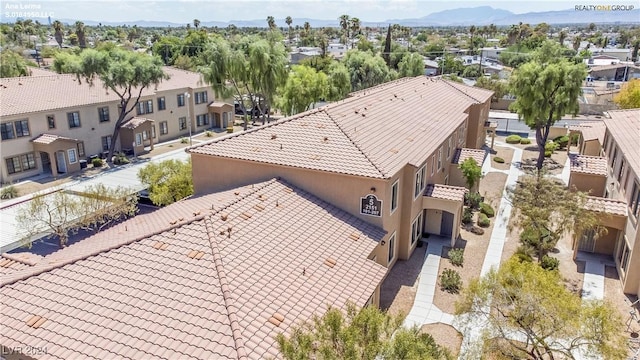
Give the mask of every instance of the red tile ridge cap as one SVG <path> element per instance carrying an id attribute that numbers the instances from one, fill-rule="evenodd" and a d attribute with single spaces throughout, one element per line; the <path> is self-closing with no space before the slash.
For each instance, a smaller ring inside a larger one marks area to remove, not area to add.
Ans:
<path id="1" fill-rule="evenodd" d="M 37 265 L 42 258 L 42 257 L 35 255 L 33 256 L 38 257 L 38 260 L 31 260 L 24 257 L 20 256 L 20 254 L 6 253 L 2 253 L 0 257 L 15 261 L 16 262 L 26 265 L 31 266 Z"/>
<path id="2" fill-rule="evenodd" d="M 29 268 L 12 273 L 8 276 L 4 276 L 0 282 L 0 288 L 34 276 L 74 263 L 78 261 L 134 243 L 156 235 L 176 229 L 190 223 L 202 220 L 208 216 L 214 215 L 241 201 L 279 180 L 278 178 L 274 178 L 260 186 L 255 187 L 246 194 L 228 203 L 224 207 L 184 220 L 178 222 L 169 226 L 160 228 L 154 231 L 140 235 L 131 239 L 125 239 L 124 241 L 102 248 L 97 248 L 92 251 L 80 254 L 79 255 L 63 259 L 51 261 L 41 261 L 37 264 Z"/>
<path id="3" fill-rule="evenodd" d="M 216 234 L 211 223 L 212 221 L 210 217 L 204 218 L 204 223 L 216 271 L 218 275 L 226 310 L 227 310 L 238 359 L 243 360 L 248 359 L 247 351 L 246 351 L 240 325 L 237 314 L 238 310 L 233 299 L 231 299 L 232 293 L 225 272 L 221 254 L 218 247 L 218 243 L 216 239 Z"/>

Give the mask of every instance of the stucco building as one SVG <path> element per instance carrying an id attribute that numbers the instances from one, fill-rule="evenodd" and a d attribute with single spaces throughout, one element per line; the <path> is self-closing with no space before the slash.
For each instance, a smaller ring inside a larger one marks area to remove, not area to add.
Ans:
<path id="1" fill-rule="evenodd" d="M 389 268 L 398 259 L 408 259 L 423 234 L 435 234 L 450 238 L 452 245 L 458 237 L 465 191 L 464 182 L 457 168 L 459 163 L 468 157 L 475 157 L 481 164 L 485 152 L 479 149 L 484 145 L 486 134 L 485 128 L 492 92 L 444 80 L 420 77 L 406 78 L 354 93 L 347 99 L 244 132 L 227 136 L 187 149 L 192 158 L 194 185 L 197 194 L 205 194 L 278 177 L 317 196 L 356 217 L 384 229 L 387 233 L 370 257 Z"/>
<path id="2" fill-rule="evenodd" d="M 101 81 L 96 80 L 93 86 L 78 80 L 75 75 L 53 73 L 48 71 L 38 70 L 32 76 L 0 79 L 0 103 L 1 161 L 0 182 L 6 183 L 43 173 L 50 173 L 55 176 L 80 170 L 80 161 L 94 155 L 99 155 L 109 150 L 115 122 L 119 114 L 119 97 L 111 91 L 104 88 Z M 119 134 L 116 150 L 140 153 L 155 143 L 177 138 L 215 127 L 227 128 L 228 123 L 233 121 L 233 106 L 213 101 L 213 95 L 207 84 L 203 83 L 199 74 L 165 66 L 164 71 L 171 77 L 159 84 L 142 90 L 139 104 L 127 118 L 128 123 L 122 129 Z"/>

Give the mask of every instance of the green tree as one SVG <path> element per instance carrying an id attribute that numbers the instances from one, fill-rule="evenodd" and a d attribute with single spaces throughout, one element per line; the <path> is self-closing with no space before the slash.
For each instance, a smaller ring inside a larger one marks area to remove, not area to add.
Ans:
<path id="1" fill-rule="evenodd" d="M 511 104 L 510 109 L 516 111 L 520 119 L 524 121 L 531 129 L 536 131 L 536 140 L 539 151 L 536 167 L 541 170 L 543 165 L 545 146 L 547 142 L 550 128 L 567 113 L 577 114 L 578 108 L 578 97 L 580 96 L 582 83 L 585 79 L 587 74 L 586 66 L 582 63 L 571 62 L 563 56 L 563 47 L 554 42 L 546 41 L 541 48 L 534 52 L 533 59 L 514 71 L 510 80 L 511 93 L 516 96 L 515 102 Z"/>
<path id="2" fill-rule="evenodd" d="M 398 67 L 399 69 L 399 77 L 413 77 L 421 75 L 424 75 L 424 61 L 422 55 L 415 53 L 407 53 L 400 62 Z"/>
<path id="3" fill-rule="evenodd" d="M 494 92 L 492 98 L 492 102 L 496 102 L 503 98 L 504 96 L 508 94 L 508 85 L 506 82 L 502 81 L 495 75 L 491 77 L 485 77 L 483 76 L 478 78 L 474 86 L 490 90 Z"/>
<path id="4" fill-rule="evenodd" d="M 345 65 L 349 71 L 352 91 L 355 91 L 367 88 L 392 80 L 392 75 L 384 60 L 379 56 L 366 52 L 352 51 L 347 52 L 344 62 Z"/>
<path id="5" fill-rule="evenodd" d="M 60 48 L 62 47 L 64 32 L 64 27 L 62 23 L 58 20 L 55 20 L 52 25 L 52 26 L 54 30 L 54 37 Z"/>
<path id="6" fill-rule="evenodd" d="M 83 49 L 86 48 L 86 44 L 85 27 L 84 23 L 80 21 L 76 21 L 75 26 L 75 35 L 77 36 L 79 47 Z"/>
<path id="7" fill-rule="evenodd" d="M 115 149 L 121 128 L 127 117 L 137 106 L 143 90 L 151 86 L 156 85 L 161 81 L 169 77 L 162 70 L 163 64 L 159 57 L 129 51 L 116 47 L 100 50 L 86 49 L 79 55 L 61 53 L 56 56 L 53 65 L 57 73 L 72 73 L 76 75 L 79 81 L 83 79 L 93 86 L 95 79 L 99 79 L 106 90 L 110 91 L 117 95 L 120 100 L 118 118 L 114 125 L 107 161 L 111 164 L 113 153 Z"/>
<path id="8" fill-rule="evenodd" d="M 268 16 L 267 19 L 268 28 L 271 30 L 273 30 L 277 27 L 276 26 L 275 20 L 273 16 Z"/>
<path id="9" fill-rule="evenodd" d="M 327 101 L 334 101 L 343 100 L 348 95 L 351 90 L 351 85 L 349 72 L 344 64 L 338 62 L 334 62 L 327 68 L 328 80 L 328 86 Z"/>
<path id="10" fill-rule="evenodd" d="M 349 28 L 351 35 L 351 40 L 352 40 L 357 37 L 360 33 L 361 22 L 359 18 L 355 17 L 354 17 L 350 19 L 349 24 Z M 352 41 L 352 48 L 354 47 L 354 43 Z"/>
<path id="11" fill-rule="evenodd" d="M 316 359 L 320 360 L 337 359 L 409 359 L 413 360 L 426 359 L 450 359 L 448 352 L 436 344 L 432 337 L 427 334 L 421 334 L 417 328 L 409 329 L 401 328 L 402 317 L 395 317 L 381 311 L 375 306 L 366 307 L 359 310 L 352 304 L 348 304 L 345 314 L 340 309 L 330 308 L 322 317 L 316 316 L 310 321 L 294 327 L 290 332 L 289 338 L 282 334 L 278 334 L 276 339 L 284 359 L 291 360 Z"/>
<path id="12" fill-rule="evenodd" d="M 25 245 L 30 246 L 32 238 L 43 233 L 47 233 L 49 238 L 57 237 L 60 248 L 65 247 L 71 234 L 75 234 L 80 230 L 99 231 L 110 224 L 134 215 L 137 211 L 137 196 L 131 194 L 131 190 L 122 187 L 112 188 L 101 185 L 89 186 L 82 192 L 76 192 L 58 191 L 51 194 L 36 195 L 27 205 L 19 210 L 16 218 L 19 228 L 25 231 L 22 235 Z"/>
<path id="13" fill-rule="evenodd" d="M 521 241 L 524 248 L 533 252 L 537 255 L 539 261 L 553 249 L 563 234 L 573 231 L 577 234 L 581 234 L 585 231 L 592 230 L 599 233 L 604 231 L 600 225 L 594 212 L 586 209 L 586 194 L 581 192 L 567 190 L 563 184 L 552 178 L 538 174 L 537 176 L 526 176 L 521 178 L 515 187 L 508 190 L 508 196 L 515 210 L 513 226 L 523 229 L 524 236 L 521 236 Z"/>
<path id="14" fill-rule="evenodd" d="M 171 204 L 193 194 L 194 192 L 191 161 L 182 161 L 173 159 L 155 163 L 151 163 L 139 170 L 138 177 L 142 184 L 148 187 L 149 197 L 154 204 L 158 206 L 163 206 Z"/>
<path id="15" fill-rule="evenodd" d="M 309 66 L 298 65 L 293 67 L 290 75 L 289 75 L 285 85 L 280 89 L 280 96 L 279 107 L 285 115 L 293 115 L 307 110 L 315 103 L 326 96 L 328 92 L 328 82 L 327 75 L 322 72 L 318 72 Z"/>
<path id="16" fill-rule="evenodd" d="M 264 110 L 270 108 L 276 93 L 278 87 L 284 85 L 287 79 L 287 53 L 283 44 L 279 41 L 270 41 L 262 39 L 251 43 L 248 49 L 248 61 L 249 83 L 255 93 L 259 93 L 258 99 L 261 103 L 257 106 L 261 113 L 263 125 L 268 115 L 270 121 L 270 113 Z M 262 105 L 262 101 L 267 102 Z"/>
<path id="17" fill-rule="evenodd" d="M 3 50 L 0 54 L 0 77 L 5 78 L 23 76 L 29 76 L 29 70 L 27 65 L 27 61 L 18 53 L 14 51 L 10 50 Z"/>
<path id="18" fill-rule="evenodd" d="M 474 78 L 483 77 L 480 70 L 480 66 L 473 65 L 469 65 L 464 67 L 464 69 L 462 73 L 462 77 L 469 78 Z"/>
<path id="19" fill-rule="evenodd" d="M 459 75 L 464 71 L 464 66 L 461 61 L 457 60 L 452 54 L 445 54 L 443 58 L 439 60 L 439 68 L 443 74 L 450 74 Z"/>
<path id="20" fill-rule="evenodd" d="M 614 97 L 614 101 L 620 108 L 625 109 L 640 108 L 640 79 L 632 79 L 623 85 L 619 93 Z"/>
<path id="21" fill-rule="evenodd" d="M 201 22 L 199 21 L 201 20 L 195 19 L 194 18 L 193 23 L 194 26 L 197 30 L 199 27 Z"/>
<path id="22" fill-rule="evenodd" d="M 470 191 L 474 191 L 475 187 L 479 182 L 482 175 L 482 169 L 473 158 L 468 158 L 459 165 L 459 169 L 461 170 L 463 178 L 464 178 L 467 185 Z"/>
<path id="23" fill-rule="evenodd" d="M 291 16 L 287 16 L 285 20 L 286 25 L 287 23 L 288 29 L 288 34 L 289 42 L 291 42 L 293 38 L 292 33 L 292 27 L 291 25 L 293 21 Z"/>
<path id="24" fill-rule="evenodd" d="M 485 354 L 497 353 L 511 359 L 528 359 L 535 360 L 568 358 L 573 360 L 575 351 L 581 350 L 590 355 L 599 355 L 606 359 L 616 360 L 625 358 L 626 349 L 624 337 L 619 333 L 624 326 L 616 310 L 609 303 L 591 300 L 583 300 L 566 289 L 558 272 L 545 270 L 535 264 L 528 262 L 520 262 L 513 257 L 501 266 L 499 270 L 492 270 L 480 279 L 472 280 L 468 287 L 464 289 L 460 301 L 456 303 L 456 312 L 468 327 L 480 326 L 484 327 Z"/>
<path id="25" fill-rule="evenodd" d="M 343 14 L 338 18 L 340 23 L 340 27 L 341 27 L 343 33 L 342 38 L 342 43 L 346 45 L 349 39 L 350 23 L 350 19 L 349 15 L 345 14 Z"/>

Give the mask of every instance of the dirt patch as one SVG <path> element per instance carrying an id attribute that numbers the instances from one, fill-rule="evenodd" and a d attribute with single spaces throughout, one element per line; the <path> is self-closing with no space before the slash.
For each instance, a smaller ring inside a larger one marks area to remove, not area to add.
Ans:
<path id="1" fill-rule="evenodd" d="M 572 238 L 570 235 L 565 235 L 559 240 L 555 250 L 550 255 L 560 260 L 559 270 L 565 284 L 568 289 L 579 296 L 581 296 L 585 269 L 585 262 L 581 261 L 577 261 L 573 259 Z"/>
<path id="2" fill-rule="evenodd" d="M 505 185 L 507 180 L 507 175 L 503 173 L 494 172 L 490 172 L 481 179 L 479 189 L 479 193 L 485 198 L 484 202 L 488 203 L 497 211 L 498 206 L 500 203 Z"/>
<path id="3" fill-rule="evenodd" d="M 418 277 L 424 261 L 427 245 L 417 248 L 408 260 L 398 260 L 388 274 L 381 286 L 380 295 L 380 308 L 387 311 L 391 314 L 396 315 L 400 314 L 407 315 L 414 303 L 417 287 Z"/>
<path id="4" fill-rule="evenodd" d="M 462 340 L 462 336 L 456 329 L 449 325 L 441 323 L 437 323 L 433 324 L 429 324 L 421 326 L 421 332 L 430 334 L 433 337 L 437 344 L 442 346 L 449 350 L 453 356 L 453 358 L 457 358 L 461 346 Z"/>
<path id="5" fill-rule="evenodd" d="M 549 157 L 544 159 L 543 166 L 548 174 L 555 175 L 561 174 L 568 157 L 565 149 L 558 149 Z M 536 168 L 537 159 L 539 154 L 537 145 L 527 145 L 523 150 L 521 165 L 522 170 L 528 173 L 533 173 Z"/>
<path id="6" fill-rule="evenodd" d="M 640 320 L 640 304 L 636 304 L 636 306 L 631 307 L 632 303 L 639 299 L 632 295 L 625 295 L 623 292 L 618 273 L 615 267 L 611 266 L 605 266 L 605 283 L 604 292 L 605 300 L 610 301 L 614 308 L 618 310 L 625 324 L 624 331 L 624 336 L 628 338 L 633 332 L 640 333 L 640 323 L 637 321 L 629 321 L 631 317 L 631 311 L 635 312 L 636 319 Z"/>
<path id="7" fill-rule="evenodd" d="M 509 170 L 513 157 L 514 150 L 511 148 L 495 146 L 494 149 L 496 153 L 490 155 L 491 159 L 491 166 L 496 169 L 503 170 Z M 494 161 L 495 156 L 504 159 L 505 163 L 499 163 Z"/>

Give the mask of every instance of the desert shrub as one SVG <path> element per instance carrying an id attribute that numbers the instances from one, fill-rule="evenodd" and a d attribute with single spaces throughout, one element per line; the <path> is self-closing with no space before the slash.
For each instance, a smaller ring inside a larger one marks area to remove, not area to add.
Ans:
<path id="1" fill-rule="evenodd" d="M 560 149 L 565 148 L 568 144 L 570 140 L 568 136 L 564 135 L 565 136 L 560 136 L 555 138 L 553 141 L 553 142 L 557 144 Z"/>
<path id="2" fill-rule="evenodd" d="M 543 269 L 553 271 L 553 270 L 557 270 L 559 266 L 559 259 L 546 255 L 544 255 L 541 260 L 540 265 Z"/>
<path id="3" fill-rule="evenodd" d="M 479 206 L 482 201 L 482 199 L 481 195 L 477 192 L 467 192 L 466 194 L 465 192 L 464 200 L 465 204 L 473 209 L 478 209 Z"/>
<path id="4" fill-rule="evenodd" d="M 18 190 L 12 185 L 10 185 L 3 188 L 2 189 L 0 193 L 0 198 L 3 199 L 12 199 L 18 197 Z"/>
<path id="5" fill-rule="evenodd" d="M 523 245 L 519 246 L 514 254 L 514 255 L 518 260 L 520 262 L 532 262 L 533 258 L 531 254 L 531 249 L 523 246 L 521 246 Z"/>
<path id="6" fill-rule="evenodd" d="M 113 162 L 116 165 L 122 165 L 127 164 L 130 162 L 129 160 L 124 153 L 120 152 L 114 155 Z"/>
<path id="7" fill-rule="evenodd" d="M 453 265 L 458 266 L 462 266 L 464 261 L 464 250 L 460 248 L 454 248 L 450 250 L 449 249 L 448 256 L 450 261 Z"/>
<path id="8" fill-rule="evenodd" d="M 505 160 L 503 158 L 495 156 L 493 160 L 497 163 L 505 163 Z"/>
<path id="9" fill-rule="evenodd" d="M 520 143 L 520 142 L 522 138 L 518 135 L 514 135 L 516 134 L 512 135 L 509 135 L 505 140 L 507 143 L 512 144 L 516 144 Z"/>
<path id="10" fill-rule="evenodd" d="M 213 135 L 214 134 L 210 131 L 206 131 L 205 134 L 206 137 L 212 137 Z"/>
<path id="11" fill-rule="evenodd" d="M 572 146 L 578 146 L 579 134 L 572 134 L 570 138 L 570 142 Z"/>
<path id="12" fill-rule="evenodd" d="M 495 216 L 495 210 L 488 204 L 483 202 L 481 203 L 480 204 L 480 212 L 486 215 L 490 218 Z"/>
<path id="13" fill-rule="evenodd" d="M 545 145 L 545 151 L 549 151 L 553 152 L 553 151 L 557 150 L 559 145 L 557 143 L 550 141 Z"/>
<path id="14" fill-rule="evenodd" d="M 99 168 L 103 166 L 103 160 L 99 158 L 93 158 L 91 162 L 93 167 L 95 168 Z"/>
<path id="15" fill-rule="evenodd" d="M 520 140 L 520 144 L 526 145 L 531 144 L 531 139 L 526 138 L 523 138 Z"/>
<path id="16" fill-rule="evenodd" d="M 553 152 L 551 151 L 545 151 L 544 156 L 547 157 L 547 158 L 552 156 Z"/>
<path id="17" fill-rule="evenodd" d="M 452 269 L 444 269 L 440 277 L 440 281 L 441 289 L 448 292 L 453 293 L 457 293 L 460 289 L 462 285 L 461 275 L 456 271 Z"/>
<path id="18" fill-rule="evenodd" d="M 184 137 L 183 136 L 180 140 L 181 145 L 182 144 L 184 144 L 188 143 L 188 138 Z"/>
<path id="19" fill-rule="evenodd" d="M 463 212 L 462 219 L 462 223 L 465 224 L 471 224 L 473 221 L 473 212 L 471 208 L 470 207 L 466 207 Z"/>
<path id="20" fill-rule="evenodd" d="M 483 235 L 484 233 L 484 229 L 481 228 L 476 226 L 474 226 L 469 229 L 470 232 L 477 235 Z"/>
<path id="21" fill-rule="evenodd" d="M 485 228 L 490 226 L 490 221 L 486 214 L 482 213 L 480 213 L 478 217 L 477 224 L 481 227 L 485 227 Z"/>

